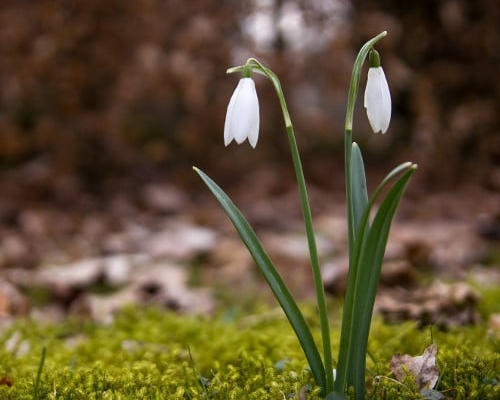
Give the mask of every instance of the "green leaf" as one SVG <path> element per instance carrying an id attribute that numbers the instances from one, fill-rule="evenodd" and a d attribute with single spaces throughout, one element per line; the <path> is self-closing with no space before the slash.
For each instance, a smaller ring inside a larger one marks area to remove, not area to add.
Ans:
<path id="1" fill-rule="evenodd" d="M 314 378 L 317 384 L 324 390 L 326 383 L 326 378 L 324 366 L 310 330 L 302 314 L 285 283 L 276 268 L 263 248 L 255 233 L 248 222 L 224 191 L 209 177 L 203 172 L 197 168 L 192 168 L 201 178 L 214 195 L 233 224 L 241 238 L 251 254 L 255 262 L 282 308 L 290 323 L 300 343 L 310 367 Z"/>
<path id="2" fill-rule="evenodd" d="M 354 262 L 358 271 L 354 296 L 355 300 L 353 316 L 351 353 L 348 371 L 347 383 L 355 388 L 356 398 L 362 399 L 365 382 L 364 374 L 366 361 L 367 342 L 377 288 L 387 242 L 390 229 L 394 215 L 400 200 L 415 169 L 415 166 L 410 166 L 389 190 L 382 201 L 369 230 L 360 229 L 359 235 L 367 235 L 366 239 L 358 236 Z M 366 213 L 369 213 L 371 207 L 367 207 Z M 373 204 L 374 198 L 369 204 Z"/>
<path id="3" fill-rule="evenodd" d="M 349 164 L 348 172 L 350 176 L 347 189 L 348 193 L 348 219 L 350 243 L 350 261 L 354 258 L 353 250 L 358 237 L 363 239 L 363 235 L 358 235 L 359 229 L 368 223 L 368 219 L 363 217 L 368 205 L 368 199 L 367 188 L 364 164 L 361 151 L 358 145 L 354 142 L 349 150 L 349 157 L 345 159 Z M 334 386 L 339 392 L 344 391 L 345 381 L 351 360 L 350 353 L 350 349 L 352 342 L 352 328 L 354 315 L 354 306 L 356 299 L 356 293 L 355 288 L 358 277 L 359 271 L 357 263 L 350 262 L 342 317 L 341 338 L 338 361 L 338 379 Z"/>
<path id="4" fill-rule="evenodd" d="M 352 143 L 351 164 L 352 207 L 354 223 L 354 235 L 357 236 L 357 230 L 361 221 L 361 219 L 368 202 L 367 186 L 365 172 L 364 164 L 360 148 L 356 142 Z"/>
<path id="5" fill-rule="evenodd" d="M 343 392 L 350 386 L 355 386 L 357 397 L 359 391 L 364 389 L 364 372 L 360 373 L 360 362 L 365 362 L 366 356 L 366 347 L 371 319 L 371 310 L 369 316 L 369 320 L 365 321 L 358 308 L 362 307 L 372 310 L 380 271 L 386 246 L 388 233 L 396 207 L 411 176 L 417 166 L 409 162 L 400 165 L 392 170 L 379 185 L 367 204 L 360 220 L 350 257 L 349 274 L 344 305 L 337 371 L 337 378 L 334 386 L 337 392 Z M 372 225 L 370 227 L 369 219 L 372 208 L 381 193 L 395 176 L 400 173 L 404 173 L 388 192 L 380 207 Z M 388 226 L 382 226 L 388 232 L 384 232 L 380 223 L 382 216 L 389 217 Z M 385 211 L 390 203 L 395 208 L 390 215 Z M 367 322 L 367 328 L 360 332 L 360 324 Z M 373 294 L 368 302 L 367 292 Z M 372 258 L 377 250 L 378 259 Z M 376 277 L 370 274 L 378 270 Z M 377 238 L 382 241 L 378 243 L 373 243 Z M 370 284 L 372 289 L 367 290 Z M 377 220 L 377 226 L 374 225 Z"/>
<path id="6" fill-rule="evenodd" d="M 36 379 L 34 385 L 34 389 L 33 398 L 36 400 L 40 399 L 39 398 L 39 389 L 41 378 L 42 370 L 44 365 L 46 354 L 46 348 L 47 347 L 43 346 L 41 353 L 38 369 Z"/>

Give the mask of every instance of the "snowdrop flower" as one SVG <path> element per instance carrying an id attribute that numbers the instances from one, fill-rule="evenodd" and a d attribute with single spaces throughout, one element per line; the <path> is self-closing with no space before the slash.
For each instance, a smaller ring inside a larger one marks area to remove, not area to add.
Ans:
<path id="1" fill-rule="evenodd" d="M 364 99 L 364 106 L 367 111 L 367 115 L 372 129 L 375 133 L 380 132 L 385 133 L 389 126 L 391 115 L 391 97 L 387 81 L 383 70 L 380 64 L 380 60 L 378 54 L 374 49 L 370 54 L 370 65 Z"/>
<path id="2" fill-rule="evenodd" d="M 240 80 L 229 102 L 226 115 L 224 130 L 224 142 L 226 147 L 234 139 L 239 145 L 248 138 L 250 144 L 254 149 L 258 141 L 259 127 L 259 105 L 254 80 L 249 77 L 243 77 Z"/>

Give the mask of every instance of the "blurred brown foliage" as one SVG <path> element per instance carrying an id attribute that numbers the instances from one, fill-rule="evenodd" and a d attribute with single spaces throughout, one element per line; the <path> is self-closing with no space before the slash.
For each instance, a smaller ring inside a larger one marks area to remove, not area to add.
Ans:
<path id="1" fill-rule="evenodd" d="M 80 0 L 68 2 L 41 0 L 36 2 L 26 1 L 3 2 L 0 8 L 0 159 L 3 165 L 9 167 L 42 158 L 58 174 L 75 174 L 84 181 L 95 183 L 110 175 L 142 173 L 152 165 L 191 166 L 189 158 L 206 154 L 206 138 L 212 131 L 220 131 L 224 116 L 213 111 L 225 108 L 226 98 L 214 92 L 230 61 L 230 33 L 235 31 L 237 10 L 231 1 L 200 0 L 191 2 L 171 0 Z M 227 82 L 229 93 L 232 82 Z"/>
<path id="2" fill-rule="evenodd" d="M 462 182 L 476 181 L 491 189 L 500 190 L 500 81 L 497 76 L 500 65 L 500 7 L 497 0 L 459 0 L 404 2 L 393 0 L 382 0 L 375 3 L 358 0 L 352 0 L 356 11 L 353 25 L 362 28 L 354 31 L 360 44 L 372 30 L 389 30 L 390 36 L 380 44 L 392 54 L 387 70 L 396 92 L 395 113 L 401 128 L 400 137 L 402 141 L 400 148 L 406 150 L 412 158 L 423 166 L 419 172 L 430 184 L 451 187 Z"/>
<path id="3" fill-rule="evenodd" d="M 242 31 L 241 21 L 251 10 L 252 1 L 210 0 L 78 0 L 67 2 L 50 0 L 18 1 L 0 4 L 0 161 L 5 169 L 35 161 L 44 164 L 56 175 L 72 175 L 86 184 L 98 185 L 110 177 L 124 177 L 132 182 L 147 179 L 156 171 L 166 178 L 185 183 L 192 164 L 224 171 L 235 180 L 250 163 L 274 163 L 277 168 L 289 157 L 281 119 L 278 106 L 269 84 L 257 84 L 261 100 L 262 124 L 258 153 L 244 146 L 235 147 L 236 156 L 228 157 L 221 142 L 226 104 L 238 78 L 225 76 L 225 69 L 255 54 L 276 71 L 282 80 L 310 175 L 318 181 L 329 182 L 332 170 L 342 166 L 342 131 L 346 93 L 352 62 L 359 46 L 368 38 L 384 29 L 390 31 L 379 47 L 393 93 L 394 117 L 389 135 L 371 135 L 360 103 L 356 112 L 360 116 L 358 140 L 366 143 L 367 162 L 413 160 L 421 165 L 421 182 L 438 184 L 477 179 L 492 187 L 500 188 L 499 82 L 499 8 L 495 0 L 460 0 L 405 2 L 386 0 L 374 3 L 352 0 L 338 20 L 332 20 L 332 10 L 318 8 L 318 2 L 280 0 L 274 2 L 277 19 L 281 8 L 293 5 L 302 10 L 305 25 L 325 27 L 336 25 L 337 33 L 316 47 L 294 48 L 279 29 L 267 50 L 253 47 Z"/>

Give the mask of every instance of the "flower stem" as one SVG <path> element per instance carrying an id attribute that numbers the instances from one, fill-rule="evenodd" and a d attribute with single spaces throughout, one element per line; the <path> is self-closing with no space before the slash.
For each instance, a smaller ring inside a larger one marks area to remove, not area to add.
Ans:
<path id="1" fill-rule="evenodd" d="M 366 42 L 360 50 L 355 61 L 353 68 L 348 95 L 346 116 L 345 123 L 345 131 L 352 131 L 353 121 L 354 108 L 358 90 L 361 72 L 362 67 L 367 56 L 374 44 L 380 40 L 380 39 L 388 34 L 385 30 L 370 40 Z"/>
<path id="2" fill-rule="evenodd" d="M 318 254 L 309 200 L 300 156 L 296 141 L 293 127 L 279 79 L 274 72 L 263 66 L 258 60 L 252 58 L 247 61 L 253 63 L 256 67 L 256 72 L 260 72 L 270 79 L 276 91 L 281 107 L 290 145 L 291 153 L 298 187 L 309 250 L 314 283 L 317 300 L 318 311 L 320 322 L 324 362 L 326 378 L 326 386 L 324 389 L 325 395 L 329 393 L 333 390 L 333 364 L 329 324 L 328 319 L 325 293 Z"/>
<path id="3" fill-rule="evenodd" d="M 368 53 L 375 43 L 388 33 L 384 31 L 364 44 L 358 54 L 353 67 L 348 94 L 347 107 L 345 123 L 344 148 L 345 156 L 346 202 L 347 208 L 349 263 L 349 270 L 342 319 L 341 334 L 337 364 L 337 372 L 335 384 L 335 390 L 340 393 L 345 393 L 349 380 L 350 363 L 352 360 L 352 345 L 356 332 L 353 332 L 353 322 L 356 299 L 355 287 L 358 273 L 357 263 L 354 262 L 354 251 L 357 234 L 357 227 L 355 223 L 356 219 L 353 200 L 351 160 L 352 152 L 352 133 L 354 109 L 360 81 L 361 70 Z M 357 372 L 364 375 L 364 371 Z"/>
<path id="4" fill-rule="evenodd" d="M 327 387 L 325 389 L 326 393 L 333 391 L 333 364 L 331 348 L 331 343 L 325 293 L 320 266 L 313 226 L 309 202 L 303 173 L 295 138 L 292 127 L 287 127 L 287 131 L 292 151 L 292 156 L 299 189 L 305 226 L 310 255 L 318 309 L 321 330 L 323 351 Z"/>

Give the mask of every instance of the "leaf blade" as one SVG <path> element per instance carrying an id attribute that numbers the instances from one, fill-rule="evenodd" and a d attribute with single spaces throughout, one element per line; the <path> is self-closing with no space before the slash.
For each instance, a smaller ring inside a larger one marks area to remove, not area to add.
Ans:
<path id="1" fill-rule="evenodd" d="M 365 370 L 366 360 L 367 340 L 369 332 L 377 287 L 389 234 L 395 212 L 413 173 L 416 167 L 409 167 L 391 187 L 382 201 L 367 234 L 366 240 L 357 239 L 360 246 L 356 259 L 359 278 L 356 283 L 355 295 L 357 300 L 354 310 L 353 330 L 355 333 L 351 347 L 353 351 L 349 365 L 347 382 L 354 386 L 356 395 L 364 390 L 364 374 L 358 373 Z"/>
<path id="2" fill-rule="evenodd" d="M 323 363 L 317 347 L 310 330 L 301 312 L 287 287 L 276 268 L 265 251 L 262 245 L 248 222 L 224 191 L 207 175 L 199 169 L 194 167 L 194 170 L 201 178 L 219 202 L 251 254 L 255 262 L 282 308 L 286 315 L 301 345 L 317 385 L 324 389 L 326 384 L 326 377 Z"/>

